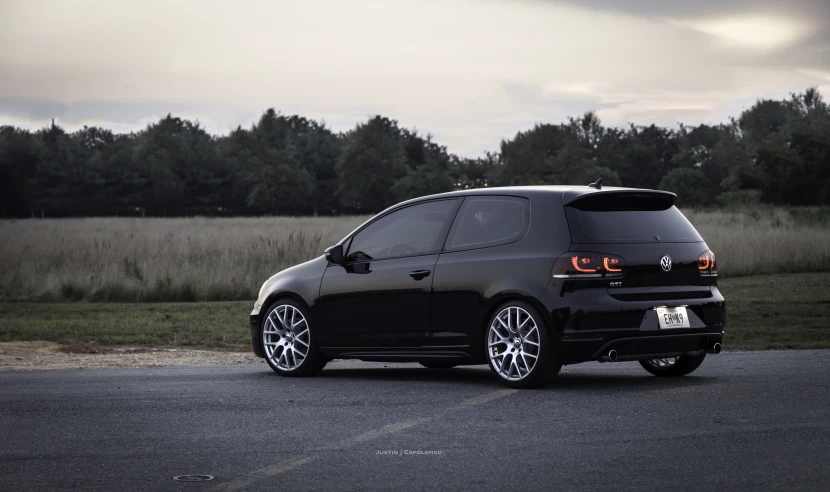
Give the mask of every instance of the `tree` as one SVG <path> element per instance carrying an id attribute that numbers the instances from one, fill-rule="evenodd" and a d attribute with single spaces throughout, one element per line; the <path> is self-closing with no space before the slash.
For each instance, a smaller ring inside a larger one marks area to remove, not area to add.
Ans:
<path id="1" fill-rule="evenodd" d="M 727 124 L 683 126 L 676 130 L 654 126 L 604 127 L 596 113 L 590 111 L 563 123 L 540 123 L 501 141 L 499 149 L 476 158 L 458 157 L 419 130 L 400 128 L 395 120 L 377 115 L 346 133 L 335 134 L 322 122 L 267 109 L 251 128 L 238 127 L 225 136 L 211 136 L 199 123 L 168 115 L 137 133 L 115 134 L 103 128 L 89 127 L 70 133 L 54 123 L 36 132 L 0 126 L 0 212 L 1 216 L 176 215 L 330 214 L 375 212 L 403 199 L 457 189 L 511 185 L 586 184 L 602 177 L 606 185 L 676 189 L 686 204 L 730 203 L 735 204 L 768 203 L 798 205 L 830 204 L 830 107 L 815 87 L 781 100 L 760 100 Z"/>
<path id="2" fill-rule="evenodd" d="M 496 172 L 492 174 L 496 185 L 525 185 L 544 184 L 548 174 L 546 161 L 556 156 L 560 149 L 564 147 L 568 132 L 559 125 L 537 124 L 534 128 L 526 132 L 520 132 L 511 140 L 501 140 L 501 165 Z"/>
<path id="3" fill-rule="evenodd" d="M 304 213 L 307 209 L 309 201 L 313 198 L 313 179 L 307 170 L 297 165 L 292 159 L 290 155 L 286 155 L 281 158 L 280 162 L 262 163 L 257 171 L 251 175 L 252 185 L 247 200 L 247 204 L 258 213 L 278 215 L 298 215 Z"/>
<path id="4" fill-rule="evenodd" d="M 700 169 L 677 168 L 669 172 L 662 180 L 659 186 L 659 189 L 673 192 L 677 194 L 677 204 L 681 206 L 710 206 L 714 205 L 714 198 L 716 194 L 715 188 Z"/>
<path id="5" fill-rule="evenodd" d="M 396 181 L 406 175 L 407 171 L 406 159 L 401 140 L 401 134 L 396 121 L 379 116 L 375 116 L 365 123 L 359 125 L 345 137 L 345 145 L 337 163 L 337 172 L 340 178 L 340 184 L 337 193 L 345 210 L 356 213 L 372 213 L 377 212 L 395 203 L 396 195 L 393 187 Z"/>
<path id="6" fill-rule="evenodd" d="M 31 180 L 35 174 L 40 152 L 37 141 L 30 132 L 9 126 L 2 126 L 0 130 L 0 216 L 5 217 L 24 216 L 29 213 L 32 202 L 32 193 Z"/>

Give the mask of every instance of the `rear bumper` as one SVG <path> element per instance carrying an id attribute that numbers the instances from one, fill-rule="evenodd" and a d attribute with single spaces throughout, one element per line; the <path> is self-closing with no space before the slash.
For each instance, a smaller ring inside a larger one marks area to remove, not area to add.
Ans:
<path id="1" fill-rule="evenodd" d="M 563 357 L 565 363 L 576 363 L 591 360 L 600 360 L 611 351 L 615 351 L 617 360 L 640 360 L 683 355 L 687 353 L 698 353 L 709 350 L 716 343 L 723 344 L 723 332 L 715 326 L 711 331 L 696 333 L 662 334 L 656 335 L 641 335 L 626 337 L 613 337 L 609 339 L 592 341 L 583 340 L 577 341 L 563 341 Z"/>
<path id="2" fill-rule="evenodd" d="M 567 307 L 554 307 L 551 311 L 553 324 L 559 328 L 563 363 L 575 363 L 600 359 L 614 349 L 620 360 L 648 359 L 650 355 L 680 354 L 708 349 L 715 343 L 722 343 L 726 317 L 725 301 L 716 287 L 711 287 L 710 295 L 705 298 L 625 301 L 609 296 L 605 289 L 585 289 L 566 293 L 552 302 Z M 660 329 L 655 308 L 660 306 L 686 307 L 690 328 L 680 329 Z"/>

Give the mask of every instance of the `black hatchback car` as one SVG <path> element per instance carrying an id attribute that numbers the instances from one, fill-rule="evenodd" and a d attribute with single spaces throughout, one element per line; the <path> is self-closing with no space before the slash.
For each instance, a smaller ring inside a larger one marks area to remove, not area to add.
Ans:
<path id="1" fill-rule="evenodd" d="M 497 378 L 510 387 L 538 387 L 557 374 L 562 365 L 590 361 L 639 361 L 645 369 L 656 376 L 682 376 L 695 370 L 708 354 L 720 353 L 725 323 L 725 302 L 718 289 L 715 257 L 699 234 L 674 204 L 677 195 L 664 191 L 602 187 L 601 182 L 587 186 L 536 186 L 466 190 L 419 198 L 400 203 L 371 218 L 320 257 L 275 274 L 262 287 L 250 318 L 253 351 L 282 376 L 315 375 L 332 358 L 419 363 L 428 368 L 447 368 L 468 364 L 488 364 Z"/>

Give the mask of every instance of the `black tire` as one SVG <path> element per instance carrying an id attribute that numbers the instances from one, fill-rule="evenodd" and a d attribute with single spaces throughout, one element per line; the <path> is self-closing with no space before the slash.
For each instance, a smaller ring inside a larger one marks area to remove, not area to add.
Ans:
<path id="1" fill-rule="evenodd" d="M 327 361 L 318 350 L 316 340 L 307 309 L 301 303 L 288 298 L 279 299 L 269 306 L 265 313 L 260 331 L 261 342 L 266 361 L 273 371 L 281 376 L 292 377 L 303 377 L 317 375 L 325 366 Z M 308 350 L 306 355 L 295 368 L 289 370 L 279 367 L 269 354 L 268 341 L 272 335 L 266 334 L 269 318 L 274 322 L 279 323 L 278 317 L 274 318 L 274 311 L 285 306 L 290 306 L 300 312 L 305 320 L 305 325 L 308 330 L 308 337 L 303 336 L 301 343 L 308 342 Z"/>
<path id="2" fill-rule="evenodd" d="M 661 367 L 648 360 L 643 360 L 639 361 L 640 365 L 647 371 L 652 374 L 659 377 L 680 377 L 691 373 L 697 369 L 702 363 L 706 355 L 704 352 L 699 355 L 693 355 L 691 356 L 685 355 L 678 357 L 675 363 L 669 366 Z"/>
<path id="3" fill-rule="evenodd" d="M 448 362 L 419 362 L 419 364 L 428 369 L 450 369 L 456 367 L 457 365 L 456 363 Z"/>
<path id="4" fill-rule="evenodd" d="M 488 365 L 495 376 L 506 386 L 519 389 L 534 388 L 540 387 L 557 375 L 561 368 L 561 360 L 558 356 L 551 328 L 546 324 L 545 320 L 535 308 L 526 302 L 513 300 L 500 305 L 488 321 L 484 331 L 484 339 L 485 355 Z M 539 347 L 536 361 L 531 370 L 519 380 L 508 379 L 499 372 L 491 355 L 491 347 L 489 347 L 489 339 L 491 328 L 497 317 L 507 309 L 516 307 L 522 309 L 533 318 L 537 328 Z"/>

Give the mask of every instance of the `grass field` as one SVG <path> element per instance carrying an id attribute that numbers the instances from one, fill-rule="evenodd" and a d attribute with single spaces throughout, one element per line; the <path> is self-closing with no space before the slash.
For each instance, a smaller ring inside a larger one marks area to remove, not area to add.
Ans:
<path id="1" fill-rule="evenodd" d="M 43 301 L 76 300 L 118 302 L 158 302 L 244 300 L 253 299 L 263 281 L 280 270 L 322 254 L 325 247 L 335 243 L 367 217 L 278 218 L 185 218 L 167 219 L 107 218 L 0 221 L 0 301 Z M 687 215 L 717 255 L 721 278 L 761 274 L 830 271 L 830 208 L 759 208 L 742 211 L 687 211 Z"/>
<path id="2" fill-rule="evenodd" d="M 89 351 L 111 344 L 183 345 L 248 349 L 248 317 L 252 302 L 232 302 L 158 303 L 0 303 L 0 341 L 37 340 L 53 341 L 68 345 L 70 350 Z M 728 321 L 725 345 L 728 350 L 748 350 L 830 348 L 830 273 L 770 275 L 721 280 L 720 287 L 727 300 Z"/>

